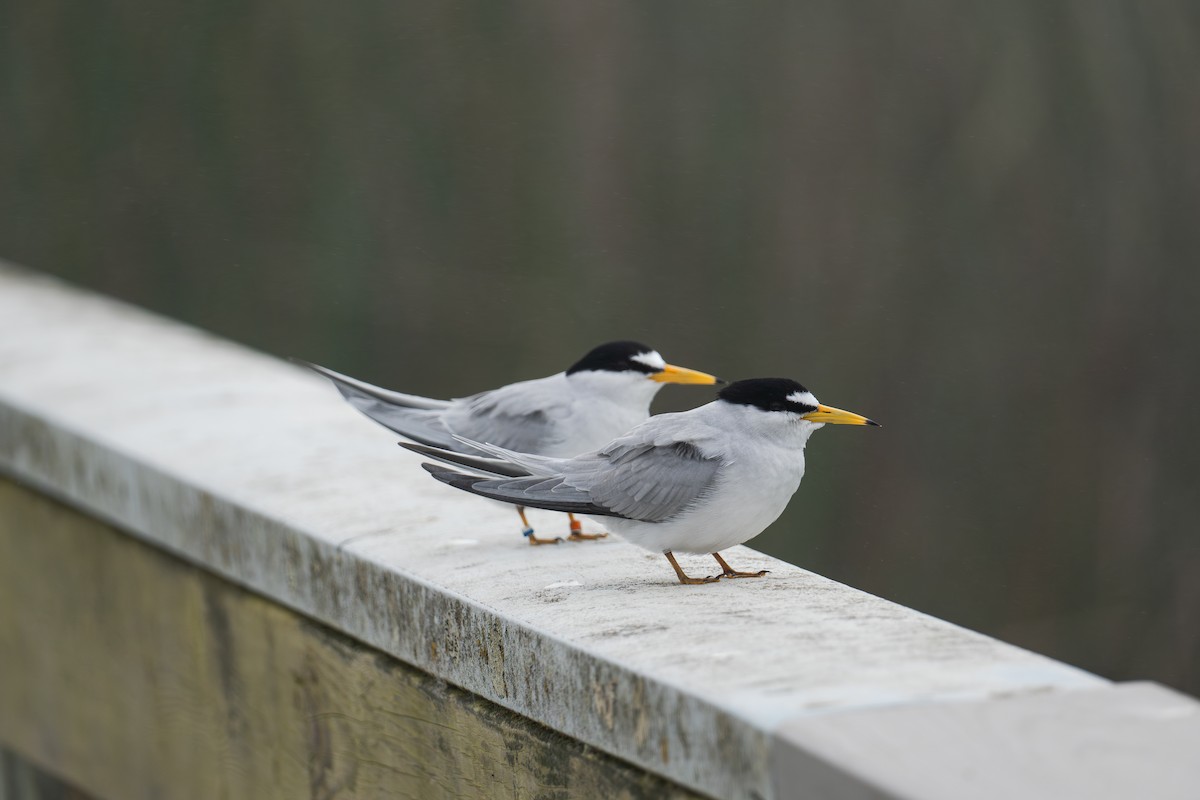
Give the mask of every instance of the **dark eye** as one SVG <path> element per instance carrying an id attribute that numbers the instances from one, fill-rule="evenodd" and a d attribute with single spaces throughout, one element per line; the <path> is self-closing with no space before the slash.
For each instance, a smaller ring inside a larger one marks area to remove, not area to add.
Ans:
<path id="1" fill-rule="evenodd" d="M 771 411 L 782 411 L 787 410 L 787 404 L 781 401 L 775 401 L 771 403 L 770 408 Z"/>

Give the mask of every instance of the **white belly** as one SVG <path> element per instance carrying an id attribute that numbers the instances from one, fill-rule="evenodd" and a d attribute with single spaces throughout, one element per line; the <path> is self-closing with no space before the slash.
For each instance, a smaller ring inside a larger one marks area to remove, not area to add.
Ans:
<path id="1" fill-rule="evenodd" d="M 760 464 L 734 463 L 723 472 L 721 481 L 713 492 L 692 509 L 668 521 L 652 523 L 610 517 L 596 518 L 599 523 L 633 543 L 655 552 L 714 553 L 742 543 L 756 536 L 777 519 L 800 484 L 804 469 L 803 454 L 791 452 L 786 465 L 768 460 Z"/>

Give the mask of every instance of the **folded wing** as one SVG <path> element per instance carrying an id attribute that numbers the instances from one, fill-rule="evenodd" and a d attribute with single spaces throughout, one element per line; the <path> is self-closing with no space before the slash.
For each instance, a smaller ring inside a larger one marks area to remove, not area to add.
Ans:
<path id="1" fill-rule="evenodd" d="M 721 463 L 719 458 L 707 456 L 696 446 L 686 441 L 653 442 L 626 437 L 611 444 L 603 450 L 569 459 L 538 459 L 538 475 L 516 478 L 467 475 L 456 470 L 430 464 L 423 465 L 435 478 L 455 487 L 490 498 L 525 506 L 603 516 L 613 516 L 649 522 L 660 522 L 680 514 L 703 497 L 715 485 Z M 500 459 L 507 461 L 504 451 L 499 448 L 486 448 Z M 509 463 L 530 471 L 515 461 Z"/>
<path id="2" fill-rule="evenodd" d="M 518 452 L 533 453 L 552 451 L 561 441 L 558 422 L 570 414 L 573 396 L 562 374 L 513 384 L 457 400 L 444 414 L 442 419 L 446 432 L 480 442 L 489 442 Z"/>

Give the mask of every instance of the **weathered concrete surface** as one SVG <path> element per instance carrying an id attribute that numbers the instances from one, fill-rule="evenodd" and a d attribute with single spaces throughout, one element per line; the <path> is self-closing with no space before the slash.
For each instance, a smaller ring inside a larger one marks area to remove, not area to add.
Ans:
<path id="1" fill-rule="evenodd" d="M 21 272 L 0 272 L 0 470 L 431 673 L 576 738 L 709 794 L 733 797 L 788 797 L 771 775 L 774 730 L 797 717 L 916 703 L 939 703 L 1105 687 L 1098 677 L 873 597 L 744 548 L 729 554 L 738 567 L 773 570 L 769 579 L 689 587 L 678 586 L 663 559 L 618 542 L 530 549 L 514 533 L 511 513 L 431 482 L 388 433 L 366 422 L 315 376 L 191 329 Z"/>
<path id="2" fill-rule="evenodd" d="M 517 798 L 691 798 L 695 795 L 406 665 L 29 490 L 0 480 L 0 664 L 0 742 L 69 783 L 105 798 L 411 798 L 415 800 Z M 32 791 L 47 780 L 21 781 Z"/>
<path id="3" fill-rule="evenodd" d="M 926 800 L 1010 800 L 1014 798 L 1144 798 L 1188 800 L 1200 796 L 1200 702 L 1152 683 L 1132 683 L 1089 691 L 1017 696 L 959 703 L 913 705 L 792 720 L 780 729 L 777 744 L 778 772 L 784 785 L 805 783 L 823 800 L 848 800 L 866 797 L 902 797 Z"/>

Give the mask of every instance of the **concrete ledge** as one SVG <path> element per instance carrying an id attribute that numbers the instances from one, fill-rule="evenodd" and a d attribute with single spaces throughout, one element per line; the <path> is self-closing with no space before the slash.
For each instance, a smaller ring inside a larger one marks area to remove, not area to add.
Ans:
<path id="1" fill-rule="evenodd" d="M 770 580 L 681 588 L 661 558 L 618 542 L 530 550 L 514 531 L 509 512 L 432 483 L 388 433 L 364 421 L 319 380 L 285 364 L 152 315 L 15 270 L 0 270 L 0 471 L 427 672 L 586 743 L 713 797 L 799 797 L 825 778 L 787 770 L 779 760 L 785 744 L 817 753 L 812 737 L 839 740 L 838 718 L 886 713 L 891 705 L 927 707 L 1027 696 L 1033 702 L 1083 690 L 1100 705 L 1120 694 L 1096 676 L 852 589 L 745 548 L 733 555 L 738 566 L 772 569 Z M 866 767 L 875 754 L 863 752 L 864 768 L 837 772 L 846 796 L 888 785 Z M 980 781 L 1007 765 L 982 755 L 972 765 Z M 1032 774 L 1022 796 L 1063 796 L 1039 788 Z M 793 737 L 799 720 L 807 733 L 799 745 Z M 1195 721 L 1185 731 L 1199 743 Z"/>
<path id="2" fill-rule="evenodd" d="M 832 800 L 864 797 L 861 783 L 879 790 L 865 796 L 991 800 L 1032 797 L 1083 798 L 1194 797 L 1198 788 L 1197 752 L 1200 706 L 1195 700 L 1152 683 L 1132 683 L 1088 691 L 1024 695 L 973 702 L 915 705 L 792 720 L 777 731 L 777 773 L 786 786 L 806 784 L 815 789 L 815 796 Z"/>

